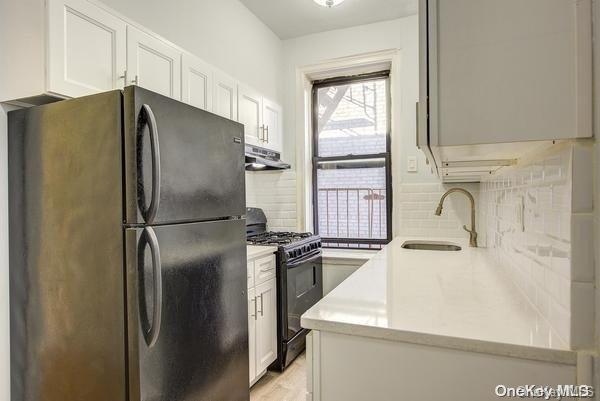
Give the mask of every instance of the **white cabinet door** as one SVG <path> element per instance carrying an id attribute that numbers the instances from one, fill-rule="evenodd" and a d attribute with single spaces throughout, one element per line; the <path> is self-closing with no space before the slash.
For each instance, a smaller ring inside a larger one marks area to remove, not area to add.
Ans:
<path id="1" fill-rule="evenodd" d="M 237 120 L 237 92 L 236 87 L 237 85 L 235 80 L 229 76 L 219 71 L 215 71 L 213 77 L 213 112 L 226 118 L 233 120 Z"/>
<path id="2" fill-rule="evenodd" d="M 588 137 L 592 136 L 591 19 L 591 0 L 458 0 L 452 1 L 428 0 L 429 97 L 430 137 L 433 146 L 446 146 Z"/>
<path id="3" fill-rule="evenodd" d="M 190 54 L 182 54 L 182 73 L 181 75 L 182 89 L 181 93 L 182 101 L 204 110 L 212 111 L 212 104 L 213 98 L 212 93 L 213 89 L 212 74 L 212 67 L 200 59 Z"/>
<path id="4" fill-rule="evenodd" d="M 126 23 L 98 7 L 84 0 L 48 0 L 48 6 L 47 91 L 70 97 L 82 96 L 123 87 L 123 79 L 126 66 Z"/>
<path id="5" fill-rule="evenodd" d="M 246 143 L 255 145 L 264 146 L 265 137 L 264 132 L 262 112 L 262 97 L 259 93 L 248 87 L 243 85 L 238 85 L 238 122 L 242 123 L 244 126 L 245 137 Z"/>
<path id="6" fill-rule="evenodd" d="M 261 372 L 267 368 L 276 358 L 277 354 L 277 329 L 276 280 L 274 278 L 256 287 L 257 316 L 256 327 L 256 372 Z"/>
<path id="7" fill-rule="evenodd" d="M 128 84 L 135 84 L 158 93 L 180 100 L 181 80 L 181 69 L 180 65 L 181 57 L 179 50 L 158 39 L 147 34 L 131 26 L 127 26 L 127 74 Z"/>
<path id="8" fill-rule="evenodd" d="M 253 288 L 248 290 L 248 331 L 249 353 L 249 383 L 252 383 L 256 376 L 256 333 L 257 311 L 257 307 L 255 293 L 255 289 Z"/>
<path id="9" fill-rule="evenodd" d="M 282 108 L 277 104 L 263 97 L 263 115 L 264 135 L 265 145 L 270 149 L 278 151 L 281 151 L 282 145 Z"/>

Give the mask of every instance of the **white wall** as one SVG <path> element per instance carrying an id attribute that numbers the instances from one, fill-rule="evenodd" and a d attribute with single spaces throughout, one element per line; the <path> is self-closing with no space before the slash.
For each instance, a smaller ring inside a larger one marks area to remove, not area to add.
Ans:
<path id="1" fill-rule="evenodd" d="M 10 379 L 9 375 L 10 361 L 8 357 L 10 348 L 9 339 L 9 312 L 8 301 L 9 297 L 8 278 L 8 212 L 7 153 L 7 125 L 6 114 L 7 110 L 0 104 L 0 355 L 3 355 L 0 359 L 0 400 L 10 400 Z"/>
<path id="2" fill-rule="evenodd" d="M 162 0 L 100 0 L 105 4 L 130 19 L 146 27 L 218 68 L 240 81 L 253 87 L 276 101 L 281 101 L 281 75 L 282 41 L 238 0 L 179 0 L 175 2 L 166 2 Z"/>
<path id="3" fill-rule="evenodd" d="M 436 180 L 425 166 L 425 157 L 416 147 L 415 131 L 416 127 L 415 104 L 418 99 L 418 16 L 411 16 L 405 18 L 320 33 L 284 41 L 284 107 L 286 111 L 284 125 L 285 131 L 284 155 L 291 162 L 295 153 L 294 127 L 295 121 L 291 111 L 295 110 L 295 95 L 296 69 L 337 58 L 390 49 L 401 49 L 400 93 L 393 93 L 392 97 L 399 95 L 400 99 L 393 104 L 392 118 L 400 119 L 400 132 L 393 132 L 393 170 L 395 182 L 431 182 Z M 419 173 L 405 173 L 405 158 L 410 155 L 418 157 Z"/>
<path id="4" fill-rule="evenodd" d="M 304 67 L 322 63 L 333 59 L 380 51 L 400 49 L 400 68 L 393 70 L 392 105 L 392 183 L 394 195 L 394 235 L 459 236 L 467 236 L 461 227 L 469 223 L 466 199 L 456 198 L 448 199 L 443 218 L 433 217 L 435 205 L 446 188 L 442 186 L 425 163 L 425 156 L 416 147 L 416 131 L 415 104 L 418 99 L 418 16 L 412 16 L 394 20 L 319 33 L 284 41 L 283 83 L 284 93 L 284 148 L 282 158 L 296 168 L 297 163 L 296 140 L 298 126 L 295 113 L 297 109 L 297 71 Z M 271 178 L 256 172 L 252 178 L 253 185 L 273 188 L 274 193 L 281 190 Z M 419 171 L 415 173 L 406 172 L 406 160 L 408 156 L 417 156 Z M 298 198 L 306 198 L 300 193 L 295 205 L 288 204 L 288 209 L 303 213 L 303 205 Z M 252 197 L 253 206 L 268 208 L 269 204 Z M 310 229 L 303 225 L 305 218 L 298 220 L 298 229 Z M 296 177 L 301 183 L 303 171 L 296 171 Z M 418 221 L 412 218 L 417 215 L 433 218 L 422 218 Z M 415 213 L 413 206 L 419 202 L 419 211 Z M 468 188 L 475 191 L 478 187 L 474 185 Z"/>

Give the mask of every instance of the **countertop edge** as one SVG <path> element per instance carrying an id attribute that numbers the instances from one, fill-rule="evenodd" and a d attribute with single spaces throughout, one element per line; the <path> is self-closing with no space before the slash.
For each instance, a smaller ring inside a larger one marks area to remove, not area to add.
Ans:
<path id="1" fill-rule="evenodd" d="M 301 322 L 302 327 L 313 330 L 365 337 L 406 343 L 458 350 L 500 356 L 576 366 L 577 362 L 577 352 L 573 350 L 562 350 L 514 344 L 501 343 L 467 338 L 445 336 L 420 332 L 415 332 L 339 322 L 333 322 L 302 317 Z"/>
<path id="2" fill-rule="evenodd" d="M 247 255 L 247 260 L 253 260 L 259 257 L 269 255 L 274 253 L 277 251 L 277 247 L 273 246 L 263 246 L 251 245 L 247 245 Z M 252 252 L 253 253 L 248 252 L 250 248 L 256 250 Z M 257 250 L 259 248 L 265 248 L 263 249 Z"/>

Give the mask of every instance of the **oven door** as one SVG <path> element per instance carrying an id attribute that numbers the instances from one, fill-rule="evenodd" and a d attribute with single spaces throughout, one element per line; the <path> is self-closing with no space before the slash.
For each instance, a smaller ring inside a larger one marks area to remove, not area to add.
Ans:
<path id="1" fill-rule="evenodd" d="M 305 312 L 320 300 L 323 296 L 323 282 L 321 250 L 315 252 L 307 255 L 297 260 L 288 262 L 286 266 L 287 277 L 286 281 L 287 287 L 287 328 L 284 340 L 289 340 L 302 330 L 300 323 L 301 317 Z"/>

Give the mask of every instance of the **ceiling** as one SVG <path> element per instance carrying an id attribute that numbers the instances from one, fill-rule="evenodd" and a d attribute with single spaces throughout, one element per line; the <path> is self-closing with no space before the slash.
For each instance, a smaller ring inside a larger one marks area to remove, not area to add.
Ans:
<path id="1" fill-rule="evenodd" d="M 389 20 L 416 14 L 418 6 L 418 0 L 346 0 L 341 4 L 330 9 L 318 5 L 312 0 L 239 0 L 269 27 L 282 39 L 289 39 L 313 33 Z"/>

